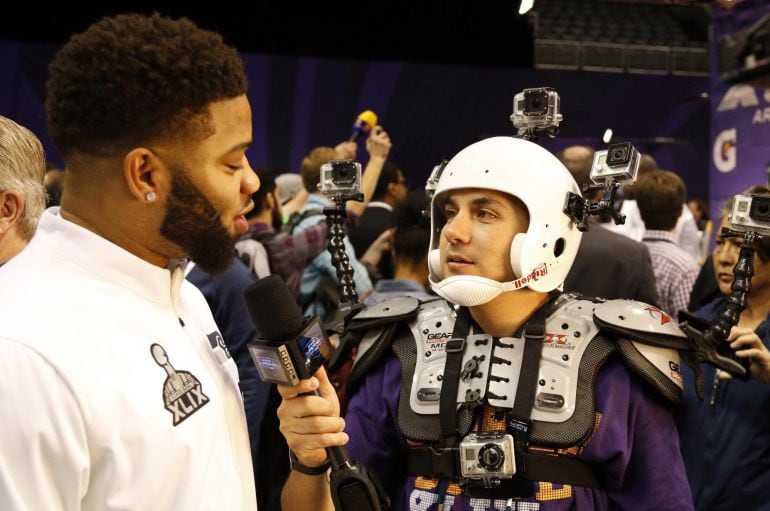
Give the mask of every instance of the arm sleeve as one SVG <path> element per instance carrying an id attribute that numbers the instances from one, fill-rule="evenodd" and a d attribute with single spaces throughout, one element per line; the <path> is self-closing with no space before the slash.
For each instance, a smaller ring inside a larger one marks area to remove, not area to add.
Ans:
<path id="1" fill-rule="evenodd" d="M 601 414 L 601 420 L 587 450 L 586 457 L 602 465 L 609 499 L 613 504 L 612 509 L 678 511 L 694 509 L 691 494 L 679 448 L 678 437 L 672 413 L 651 387 L 631 372 L 620 361 L 613 361 L 603 368 L 597 380 L 597 408 Z"/>
<path id="2" fill-rule="evenodd" d="M 0 441 L 0 509 L 5 511 L 24 510 L 77 510 L 81 508 L 81 499 L 87 488 L 89 476 L 89 457 L 85 427 L 81 412 L 71 391 L 52 366 L 39 355 L 25 345 L 0 337 Z"/>
<path id="3" fill-rule="evenodd" d="M 401 377 L 401 365 L 395 357 L 388 357 L 385 362 L 372 371 L 365 379 L 362 385 L 351 398 L 345 417 L 346 425 L 345 430 L 349 436 L 348 451 L 351 457 L 374 472 L 390 496 L 392 502 L 397 502 L 397 492 L 404 480 L 407 455 L 407 445 L 397 426 L 397 414 Z"/>

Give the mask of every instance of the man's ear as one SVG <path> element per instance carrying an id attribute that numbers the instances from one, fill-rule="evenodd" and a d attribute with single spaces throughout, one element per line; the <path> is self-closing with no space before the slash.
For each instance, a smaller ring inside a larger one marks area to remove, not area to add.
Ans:
<path id="1" fill-rule="evenodd" d="M 126 154 L 123 160 L 123 166 L 124 176 L 130 193 L 138 200 L 145 203 L 152 203 L 159 197 L 163 196 L 170 184 L 170 177 L 168 169 L 162 160 L 150 149 L 139 147 L 133 149 Z"/>
<path id="2" fill-rule="evenodd" d="M 262 209 L 267 209 L 271 210 L 276 209 L 276 208 L 278 204 L 277 199 L 275 196 L 274 192 L 270 192 L 265 194 L 265 208 Z"/>
<path id="3" fill-rule="evenodd" d="M 9 189 L 10 190 L 0 191 L 0 236 L 9 231 L 20 219 L 23 214 L 25 203 L 24 197 L 18 191 Z"/>

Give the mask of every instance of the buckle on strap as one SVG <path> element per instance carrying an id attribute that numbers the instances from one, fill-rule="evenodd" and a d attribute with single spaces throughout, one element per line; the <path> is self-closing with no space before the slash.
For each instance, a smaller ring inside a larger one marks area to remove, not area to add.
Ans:
<path id="1" fill-rule="evenodd" d="M 445 353 L 460 353 L 464 351 L 465 347 L 466 340 L 463 338 L 453 338 L 446 342 L 445 349 Z"/>

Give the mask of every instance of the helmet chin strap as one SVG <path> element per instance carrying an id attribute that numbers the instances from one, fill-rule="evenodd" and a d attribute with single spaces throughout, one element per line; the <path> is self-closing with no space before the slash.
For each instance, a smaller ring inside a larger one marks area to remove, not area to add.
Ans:
<path id="1" fill-rule="evenodd" d="M 524 288 L 521 285 L 517 286 L 515 281 L 502 283 L 484 277 L 459 275 L 446 278 L 438 282 L 431 282 L 432 289 L 440 296 L 450 302 L 458 305 L 471 307 L 481 305 L 489 302 L 501 294 L 505 292 Z"/>

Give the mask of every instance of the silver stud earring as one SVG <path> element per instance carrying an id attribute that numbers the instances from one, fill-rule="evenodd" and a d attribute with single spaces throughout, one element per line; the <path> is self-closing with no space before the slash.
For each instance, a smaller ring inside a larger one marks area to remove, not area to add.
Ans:
<path id="1" fill-rule="evenodd" d="M 157 195 L 155 194 L 156 193 L 151 191 L 146 193 L 145 198 L 148 203 L 152 203 L 153 202 L 157 199 Z"/>

